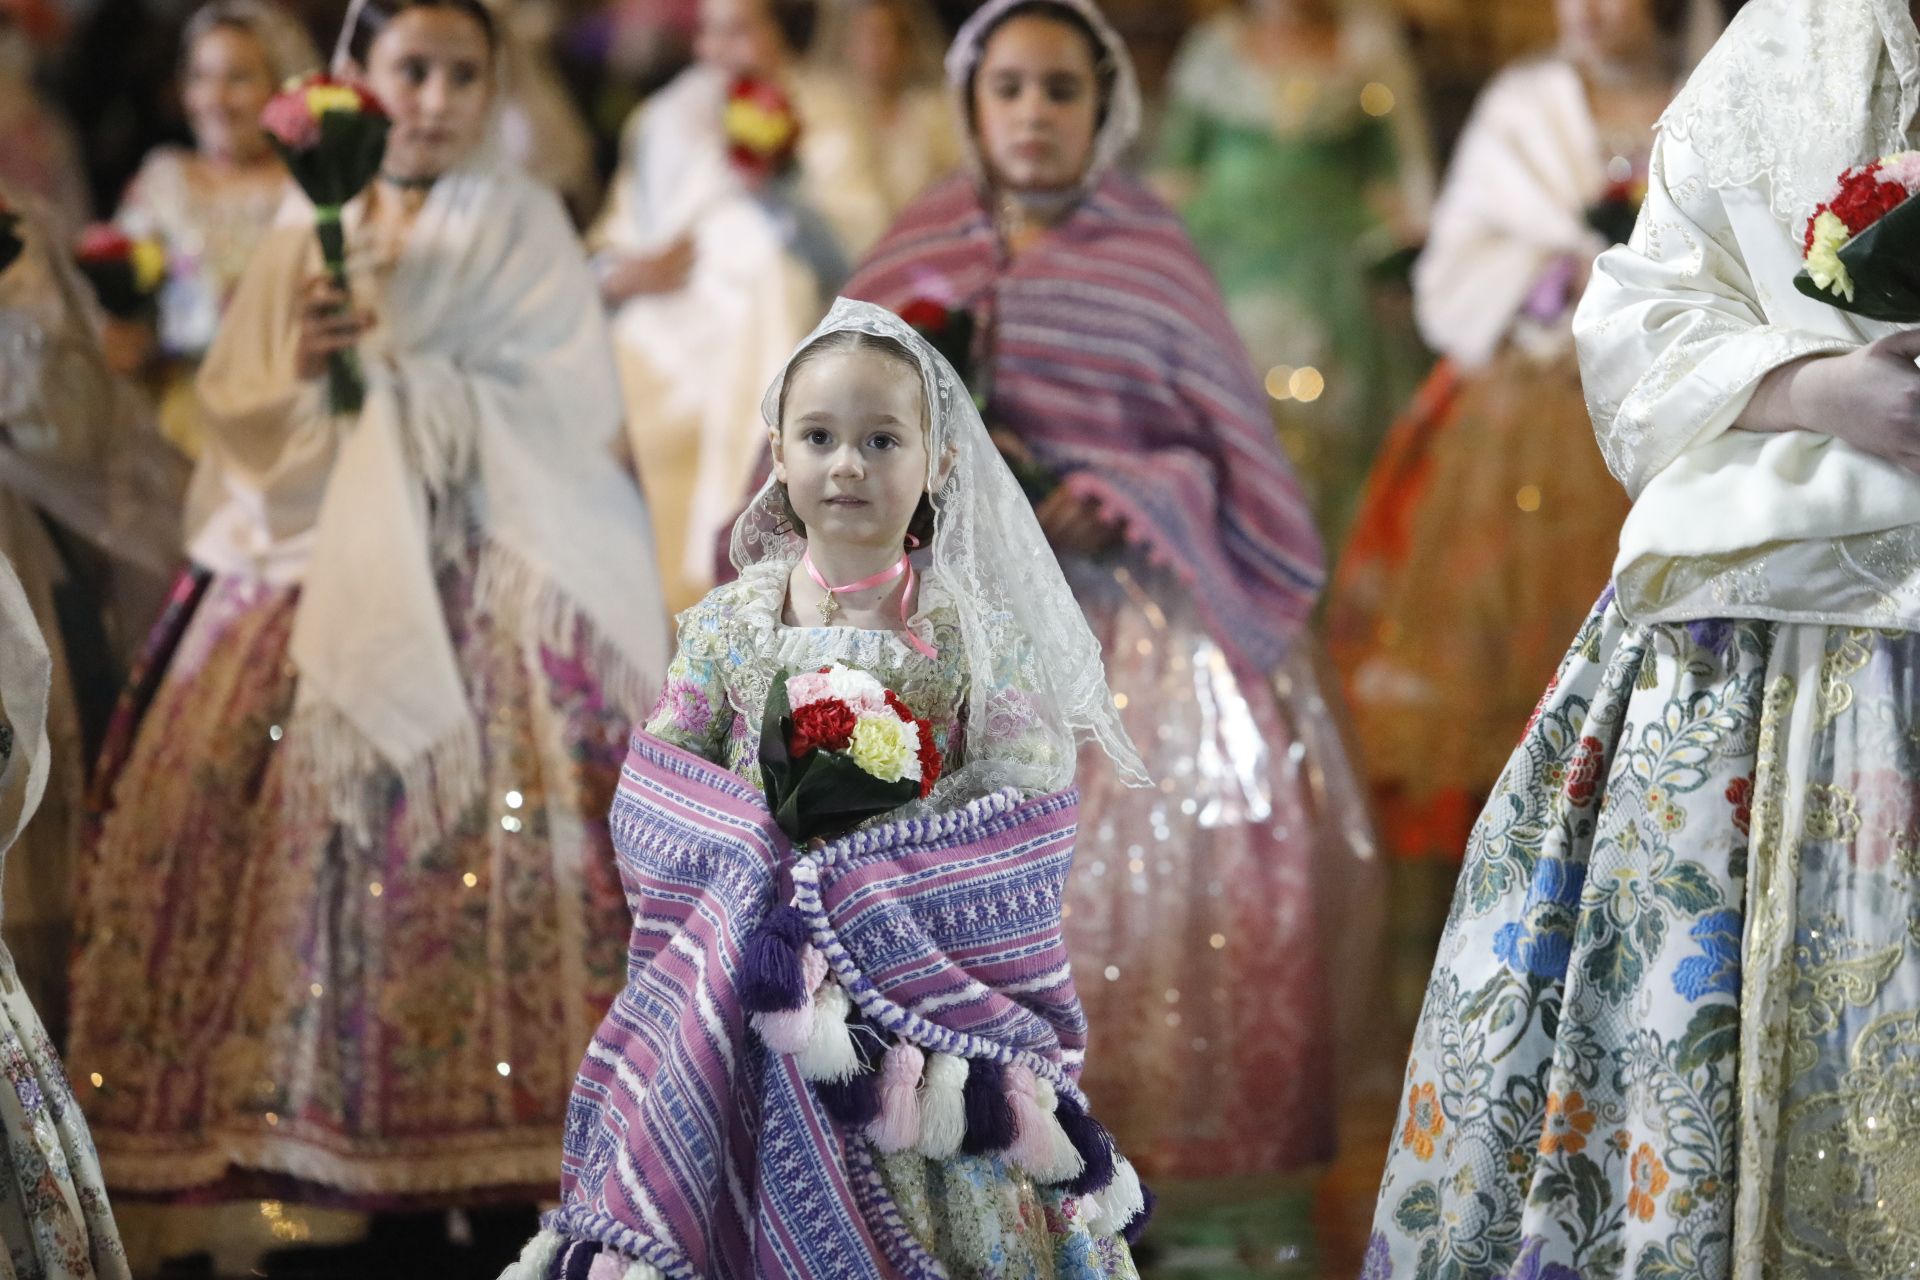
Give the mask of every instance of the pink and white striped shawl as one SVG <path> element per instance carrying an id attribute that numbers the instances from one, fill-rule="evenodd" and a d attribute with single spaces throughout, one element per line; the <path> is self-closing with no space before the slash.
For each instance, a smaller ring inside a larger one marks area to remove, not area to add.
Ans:
<path id="1" fill-rule="evenodd" d="M 723 769 L 642 733 L 635 736 L 612 814 L 613 834 L 634 919 L 629 981 L 595 1036 L 579 1072 L 566 1124 L 562 1204 L 546 1225 L 569 1242 L 546 1269 L 565 1276 L 570 1259 L 611 1249 L 677 1280 L 926 1278 L 945 1275 L 906 1231 L 876 1171 L 868 1142 L 835 1124 L 791 1058 L 771 1053 L 751 1034 L 740 991 L 745 943 L 776 903 L 791 900 L 806 918 L 814 944 L 867 1022 L 928 1050 L 1025 1066 L 1075 1104 L 1087 1031 L 1061 937 L 1061 896 L 1072 855 L 1077 797 L 1070 792 L 1021 803 L 1007 792 L 941 817 L 867 829 L 796 859 L 757 792 Z"/>
<path id="2" fill-rule="evenodd" d="M 974 179 L 957 176 L 917 199 L 857 270 L 842 292 L 898 311 L 920 298 L 971 311 L 993 336 L 988 425 L 1013 431 L 1071 489 L 1097 500 L 1157 562 L 1170 566 L 1190 591 L 1214 638 L 1259 677 L 1272 670 L 1310 613 L 1323 579 L 1322 551 L 1307 504 L 1280 448 L 1260 378 L 1232 326 L 1217 285 L 1193 248 L 1178 216 L 1134 178 L 1110 172 L 1060 225 L 1009 263 Z"/>

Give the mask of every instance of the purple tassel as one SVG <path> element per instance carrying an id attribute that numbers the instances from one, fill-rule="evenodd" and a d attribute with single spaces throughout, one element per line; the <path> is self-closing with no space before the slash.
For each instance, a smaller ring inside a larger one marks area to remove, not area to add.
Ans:
<path id="1" fill-rule="evenodd" d="M 556 1265 L 556 1274 L 560 1280 L 587 1280 L 595 1257 L 601 1252 L 602 1246 L 598 1241 L 575 1241 L 568 1245 Z"/>
<path id="2" fill-rule="evenodd" d="M 813 1085 L 824 1108 L 835 1121 L 852 1128 L 863 1129 L 879 1118 L 881 1103 L 878 1076 L 871 1072 L 864 1072 L 845 1082 L 818 1081 Z"/>
<path id="3" fill-rule="evenodd" d="M 1136 1246 L 1149 1225 L 1157 1203 L 1157 1198 L 1151 1187 L 1142 1182 L 1142 1191 L 1144 1202 L 1142 1209 L 1126 1224 L 1122 1231 L 1123 1238 L 1129 1246 Z"/>
<path id="4" fill-rule="evenodd" d="M 860 1015 L 849 1019 L 850 1036 L 858 1066 L 856 1074 L 846 1081 L 815 1081 L 814 1087 L 823 1107 L 834 1120 L 855 1130 L 863 1130 L 877 1119 L 881 1113 L 880 1068 L 887 1042 L 885 1036 L 872 1022 Z"/>
<path id="5" fill-rule="evenodd" d="M 1006 1093 L 1005 1070 L 999 1063 L 984 1059 L 972 1060 L 963 1093 L 966 1118 L 966 1130 L 962 1143 L 962 1153 L 977 1156 L 1005 1151 L 1015 1140 L 1017 1130 L 1015 1111 Z"/>
<path id="6" fill-rule="evenodd" d="M 1066 1133 L 1070 1142 L 1082 1157 L 1085 1166 L 1080 1176 L 1066 1185 L 1066 1191 L 1073 1195 L 1090 1195 L 1105 1189 L 1113 1180 L 1115 1168 L 1114 1148 L 1110 1137 L 1102 1125 L 1085 1111 L 1077 1101 L 1063 1094 L 1056 1101 L 1056 1118 Z"/>
<path id="7" fill-rule="evenodd" d="M 739 987 L 742 1006 L 748 1014 L 790 1012 L 803 1008 L 809 998 L 800 956 L 811 935 L 805 918 L 797 908 L 785 905 L 772 911 L 746 942 Z"/>

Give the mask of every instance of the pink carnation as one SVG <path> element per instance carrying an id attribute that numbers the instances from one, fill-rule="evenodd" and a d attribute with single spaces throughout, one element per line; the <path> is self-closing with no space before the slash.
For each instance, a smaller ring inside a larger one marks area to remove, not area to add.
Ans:
<path id="1" fill-rule="evenodd" d="M 1920 151 L 1905 151 L 1889 157 L 1883 162 L 1878 175 L 1881 182 L 1897 182 L 1911 195 L 1920 194 Z"/>
<path id="2" fill-rule="evenodd" d="M 825 672 L 814 672 L 791 677 L 787 683 L 787 690 L 790 709 L 796 710 L 834 696 Z"/>
<path id="3" fill-rule="evenodd" d="M 277 93 L 262 111 L 261 126 L 284 146 L 292 150 L 303 150 L 318 144 L 321 134 L 320 124 L 309 108 L 302 90 Z"/>

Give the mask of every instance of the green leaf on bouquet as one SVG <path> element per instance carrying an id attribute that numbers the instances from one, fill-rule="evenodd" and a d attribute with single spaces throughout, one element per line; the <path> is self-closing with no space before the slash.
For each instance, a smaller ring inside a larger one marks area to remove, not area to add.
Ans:
<path id="1" fill-rule="evenodd" d="M 1793 282 L 1798 292 L 1852 314 L 1889 323 L 1920 323 L 1920 199 L 1909 199 L 1852 239 L 1838 254 L 1852 279 L 1855 297 L 1851 300 L 1816 285 L 1803 268 Z"/>

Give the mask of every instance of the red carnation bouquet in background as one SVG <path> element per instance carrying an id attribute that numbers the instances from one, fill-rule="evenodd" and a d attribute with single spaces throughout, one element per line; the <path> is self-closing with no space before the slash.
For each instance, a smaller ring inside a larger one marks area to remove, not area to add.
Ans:
<path id="1" fill-rule="evenodd" d="M 1920 151 L 1907 151 L 1844 172 L 1833 198 L 1816 209 L 1804 232 L 1805 267 L 1794 279 L 1799 292 L 1863 317 L 1894 323 L 1920 322 L 1920 202 L 1911 198 L 1920 191 Z"/>
<path id="2" fill-rule="evenodd" d="M 18 258 L 25 244 L 19 232 L 19 217 L 4 200 L 0 198 L 0 272 L 4 271 Z"/>
<path id="3" fill-rule="evenodd" d="M 98 223 L 87 228 L 77 240 L 74 251 L 76 264 L 91 286 L 104 311 L 119 320 L 135 320 L 151 315 L 159 288 L 165 281 L 167 265 L 166 252 L 158 240 L 131 238 L 111 223 Z"/>
<path id="4" fill-rule="evenodd" d="M 342 208 L 368 186 L 381 169 L 390 121 L 384 108 L 365 88 L 321 72 L 291 80 L 268 104 L 261 115 L 262 126 L 298 184 L 316 208 L 316 229 L 326 270 L 343 295 L 349 290 Z M 337 352 L 329 361 L 329 399 L 334 413 L 356 413 L 363 404 L 364 383 L 355 351 Z"/>
<path id="5" fill-rule="evenodd" d="M 929 343 L 950 364 L 973 397 L 977 409 L 986 416 L 990 398 L 985 365 L 978 359 L 980 342 L 978 322 L 971 311 L 962 307 L 949 307 L 931 298 L 916 298 L 899 309 L 899 317 Z M 1058 487 L 1059 477 L 1042 463 L 1015 433 L 989 425 L 989 433 L 1002 457 L 1030 502 L 1036 507 Z"/>
<path id="6" fill-rule="evenodd" d="M 838 837 L 865 821 L 929 795 L 944 766 L 929 722 L 915 716 L 904 701 L 870 674 L 837 664 L 777 681 L 769 697 L 762 728 L 760 762 L 767 800 L 777 823 L 796 846 L 816 838 Z"/>
<path id="7" fill-rule="evenodd" d="M 802 126 L 790 97 L 776 84 L 751 77 L 738 77 L 730 87 L 724 117 L 724 129 L 730 160 L 736 169 L 751 180 L 762 181 L 782 176 L 794 166 Z"/>

